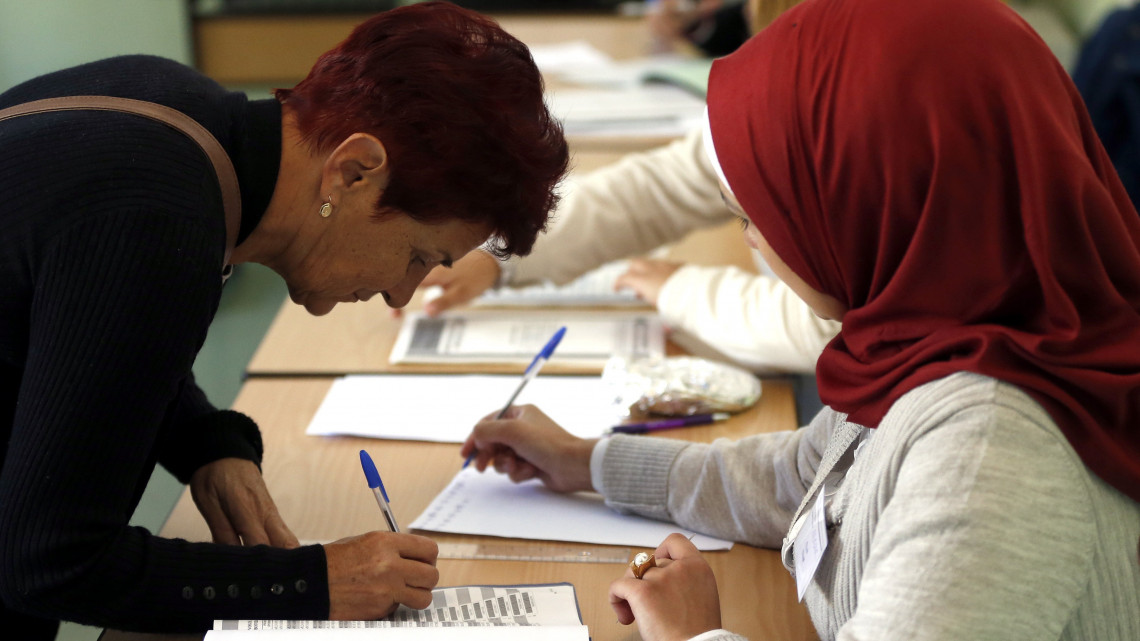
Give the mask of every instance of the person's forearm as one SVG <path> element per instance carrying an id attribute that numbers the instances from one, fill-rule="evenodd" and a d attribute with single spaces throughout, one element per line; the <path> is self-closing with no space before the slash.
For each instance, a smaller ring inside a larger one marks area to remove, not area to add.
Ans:
<path id="1" fill-rule="evenodd" d="M 42 273 L 30 311 L 29 345 L 40 346 L 26 356 L 0 488 L 0 546 L 8 552 L 0 556 L 0 597 L 11 607 L 43 616 L 127 629 L 174 630 L 205 629 L 211 620 L 261 608 L 265 619 L 296 615 L 316 617 L 328 608 L 323 553 L 206 545 L 159 538 L 127 523 L 153 468 L 163 423 L 186 401 L 184 416 L 200 416 L 211 409 L 187 377 L 198 345 L 205 335 L 220 285 L 212 253 L 220 252 L 215 235 L 198 231 L 181 216 L 169 216 L 170 224 L 128 224 L 139 217 L 133 208 L 123 215 L 88 216 L 56 239 L 54 251 L 37 267 Z M 97 239 L 117 238 L 114 253 Z M 261 600 L 256 602 L 250 591 L 256 586 Z M 275 584 L 283 586 L 280 596 L 272 592 Z M 164 249 L 168 243 L 183 251 Z"/>
<path id="2" fill-rule="evenodd" d="M 616 509 L 674 523 L 693 530 L 762 547 L 778 548 L 790 524 L 790 519 L 814 475 L 814 462 L 818 461 L 831 427 L 830 417 L 820 417 L 806 429 L 761 434 L 736 441 L 719 440 L 711 444 L 690 443 L 667 439 L 617 435 L 610 438 L 601 461 L 604 493 L 607 504 Z"/>
<path id="3" fill-rule="evenodd" d="M 629 155 L 613 165 L 600 169 L 569 184 L 547 232 L 539 236 L 531 254 L 518 260 L 511 268 L 511 286 L 548 280 L 561 284 L 609 261 L 645 253 L 682 237 L 693 230 L 722 223 L 733 216 L 721 199 L 716 177 L 703 152 L 699 131 L 667 146 L 646 152 Z"/>
<path id="4" fill-rule="evenodd" d="M 179 395 L 168 411 L 166 421 L 161 428 L 158 445 L 158 462 L 183 483 L 188 483 L 193 473 L 203 465 L 227 457 L 241 458 L 261 465 L 262 445 L 259 429 L 249 417 L 231 410 L 218 410 L 206 398 L 192 376 L 182 384 Z"/>
<path id="5" fill-rule="evenodd" d="M 772 277 L 751 274 L 734 267 L 701 267 L 688 265 L 675 272 L 661 289 L 657 304 L 664 322 L 697 338 L 735 362 L 755 372 L 812 373 L 820 353 L 840 329 L 839 323 L 821 319 L 781 281 Z"/>

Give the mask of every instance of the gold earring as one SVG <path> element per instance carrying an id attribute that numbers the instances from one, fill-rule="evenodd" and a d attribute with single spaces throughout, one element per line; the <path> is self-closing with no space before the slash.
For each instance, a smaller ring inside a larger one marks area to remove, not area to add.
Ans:
<path id="1" fill-rule="evenodd" d="M 327 218 L 331 216 L 332 210 L 332 206 L 331 202 L 332 196 L 330 195 L 327 200 L 327 201 L 322 204 L 319 211 L 321 218 Z"/>

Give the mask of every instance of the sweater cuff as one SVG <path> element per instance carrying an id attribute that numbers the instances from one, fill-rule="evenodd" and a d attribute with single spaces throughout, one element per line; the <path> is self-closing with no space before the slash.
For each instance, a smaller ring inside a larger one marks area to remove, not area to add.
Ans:
<path id="1" fill-rule="evenodd" d="M 602 477 L 607 505 L 619 511 L 635 513 L 659 520 L 670 520 L 667 501 L 669 472 L 678 455 L 690 444 L 684 441 L 618 434 L 611 437 L 605 449 L 602 464 Z"/>
<path id="2" fill-rule="evenodd" d="M 595 492 L 604 496 L 605 494 L 604 478 L 602 470 L 605 453 L 609 443 L 609 438 L 603 437 L 598 440 L 592 450 L 589 464 L 590 470 L 591 483 Z"/>
<path id="3" fill-rule="evenodd" d="M 188 484 L 193 473 L 206 464 L 225 458 L 237 458 L 254 462 L 260 470 L 263 453 L 263 446 L 259 428 L 251 418 L 239 412 L 231 410 L 221 410 L 200 417 L 188 425 L 178 443 L 170 443 L 161 462 L 181 483 Z"/>
<path id="4" fill-rule="evenodd" d="M 664 283 L 658 293 L 657 308 L 663 322 L 668 326 L 676 328 L 683 328 L 689 308 L 693 305 L 693 292 L 706 292 L 708 287 L 708 279 L 703 276 L 701 267 L 693 265 L 683 265 L 672 274 Z"/>

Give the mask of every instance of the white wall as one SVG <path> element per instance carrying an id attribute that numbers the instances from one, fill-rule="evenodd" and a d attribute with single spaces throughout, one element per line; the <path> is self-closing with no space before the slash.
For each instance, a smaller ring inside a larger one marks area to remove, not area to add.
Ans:
<path id="1" fill-rule="evenodd" d="M 188 2 L 184 0 L 0 0 L 0 91 L 37 75 L 100 58 L 127 53 L 146 53 L 164 56 L 189 64 L 193 62 Z"/>

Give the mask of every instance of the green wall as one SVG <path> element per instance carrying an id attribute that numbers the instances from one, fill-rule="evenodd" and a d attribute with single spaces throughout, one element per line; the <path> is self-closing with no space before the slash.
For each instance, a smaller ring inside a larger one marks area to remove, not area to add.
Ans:
<path id="1" fill-rule="evenodd" d="M 190 32 L 189 5 L 188 0 L 0 0 L 0 91 L 27 79 L 50 71 L 109 56 L 130 53 L 150 53 L 189 63 L 193 60 Z"/>

